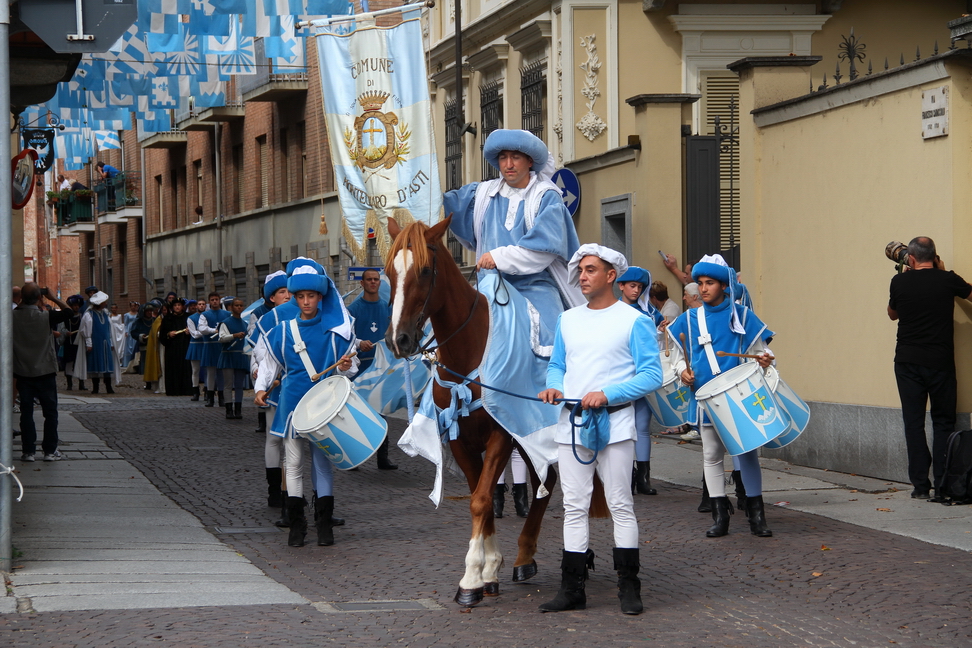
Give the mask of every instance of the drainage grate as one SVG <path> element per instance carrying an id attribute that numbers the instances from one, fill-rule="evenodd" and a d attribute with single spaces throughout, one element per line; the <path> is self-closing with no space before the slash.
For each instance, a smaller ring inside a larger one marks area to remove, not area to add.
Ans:
<path id="1" fill-rule="evenodd" d="M 432 599 L 412 600 L 366 601 L 360 602 L 320 602 L 312 604 L 315 608 L 324 613 L 373 612 L 415 611 L 439 610 L 444 609 Z"/>
<path id="2" fill-rule="evenodd" d="M 212 531 L 217 534 L 239 534 L 262 533 L 276 533 L 284 530 L 276 526 L 270 527 L 225 527 L 215 526 Z"/>

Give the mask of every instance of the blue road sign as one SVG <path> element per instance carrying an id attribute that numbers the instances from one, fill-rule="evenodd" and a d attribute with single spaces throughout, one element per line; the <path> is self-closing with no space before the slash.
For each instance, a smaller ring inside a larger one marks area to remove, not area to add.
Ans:
<path id="1" fill-rule="evenodd" d="M 571 216 L 575 215 L 579 208 L 581 197 L 581 190 L 579 180 L 574 172 L 567 168 L 561 168 L 554 173 L 551 179 L 554 184 L 559 188 L 562 194 L 564 204 L 567 208 Z"/>

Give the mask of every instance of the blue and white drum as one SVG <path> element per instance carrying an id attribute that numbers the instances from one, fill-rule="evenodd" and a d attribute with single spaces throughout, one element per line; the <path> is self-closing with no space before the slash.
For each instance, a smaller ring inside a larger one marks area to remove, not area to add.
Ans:
<path id="1" fill-rule="evenodd" d="M 764 446 L 770 449 L 779 449 L 791 443 L 801 435 L 808 425 L 810 417 L 810 410 L 807 404 L 783 381 L 775 367 L 766 368 L 765 377 L 771 389 L 776 395 L 780 405 L 786 410 L 791 420 L 791 424 L 788 430 Z"/>
<path id="2" fill-rule="evenodd" d="M 683 386 L 679 386 L 674 372 L 663 374 L 665 381 L 661 388 L 648 394 L 645 398 L 657 421 L 662 425 L 669 427 L 678 427 L 687 421 L 692 398 L 690 388 Z"/>
<path id="3" fill-rule="evenodd" d="M 350 380 L 343 376 L 330 376 L 311 388 L 298 403 L 290 420 L 295 432 L 311 441 L 324 452 L 335 467 L 341 470 L 350 470 L 360 465 L 373 456 L 385 439 L 387 432 L 387 422 L 363 399 L 355 391 Z"/>
<path id="4" fill-rule="evenodd" d="M 735 456 L 757 449 L 786 432 L 790 426 L 790 419 L 765 380 L 758 363 L 752 362 L 742 364 L 716 376 L 697 390 L 696 397 L 705 410 L 729 454 Z"/>

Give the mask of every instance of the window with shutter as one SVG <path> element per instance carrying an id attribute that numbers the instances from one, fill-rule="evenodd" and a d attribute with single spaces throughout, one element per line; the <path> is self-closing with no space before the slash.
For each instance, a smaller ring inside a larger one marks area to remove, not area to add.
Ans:
<path id="1" fill-rule="evenodd" d="M 739 79 L 737 75 L 727 71 L 704 71 L 701 75 L 700 133 L 733 137 L 720 139 L 720 242 L 723 254 L 730 265 L 739 269 L 740 221 L 739 202 L 739 177 L 738 138 L 732 131 L 738 127 L 739 120 L 738 111 Z M 722 128 L 716 133 L 715 117 L 718 117 Z"/>

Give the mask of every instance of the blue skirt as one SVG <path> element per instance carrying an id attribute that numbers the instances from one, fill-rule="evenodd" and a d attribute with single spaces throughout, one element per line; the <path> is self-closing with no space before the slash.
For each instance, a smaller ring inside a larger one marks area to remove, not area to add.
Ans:
<path id="1" fill-rule="evenodd" d="M 217 368 L 222 369 L 240 369 L 249 372 L 250 365 L 249 356 L 241 351 L 223 351 L 218 359 Z"/>

